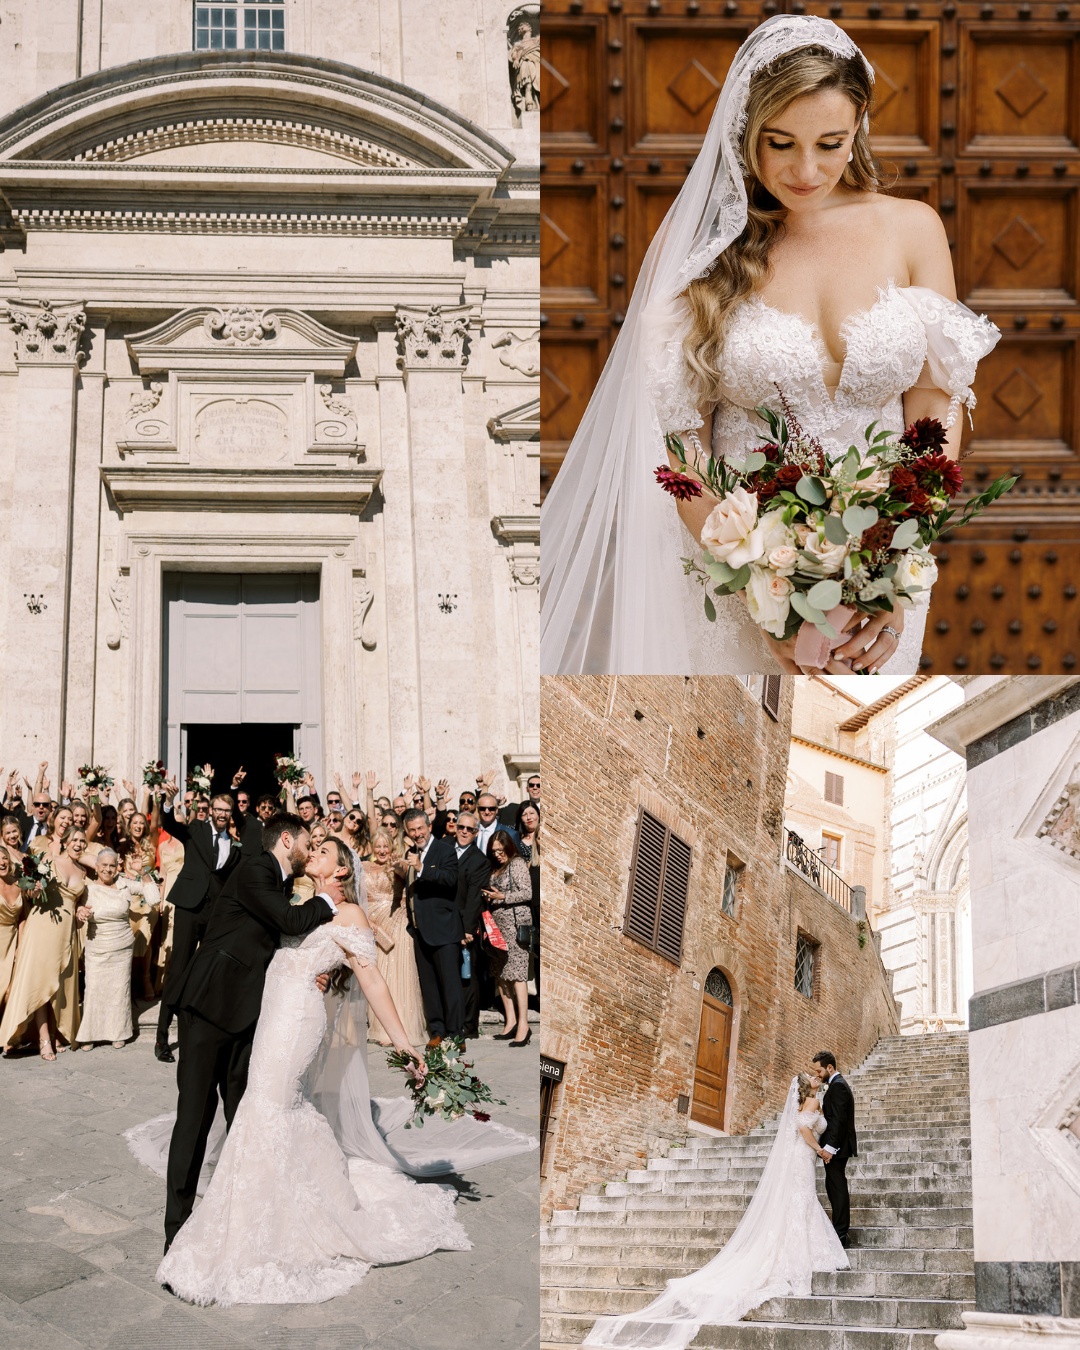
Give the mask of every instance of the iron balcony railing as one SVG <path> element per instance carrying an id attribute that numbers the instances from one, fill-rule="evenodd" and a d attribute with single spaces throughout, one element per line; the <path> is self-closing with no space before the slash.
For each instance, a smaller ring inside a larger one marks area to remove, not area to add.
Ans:
<path id="1" fill-rule="evenodd" d="M 796 833 L 785 826 L 785 855 L 788 862 L 839 905 L 849 913 L 853 913 L 853 889 Z"/>

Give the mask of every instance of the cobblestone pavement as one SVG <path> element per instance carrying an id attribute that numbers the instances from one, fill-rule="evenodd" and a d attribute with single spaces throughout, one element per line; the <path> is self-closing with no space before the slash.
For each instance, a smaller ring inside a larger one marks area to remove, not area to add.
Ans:
<path id="1" fill-rule="evenodd" d="M 473 1171 L 460 1181 L 459 1213 L 474 1245 L 470 1252 L 439 1252 L 413 1263 L 373 1269 L 349 1294 L 319 1305 L 200 1308 L 181 1303 L 153 1281 L 163 1242 L 164 1182 L 134 1161 L 120 1135 L 128 1127 L 175 1107 L 174 1067 L 155 1061 L 149 1023 L 135 1042 L 120 1050 L 107 1047 L 62 1054 L 51 1065 L 30 1054 L 0 1064 L 0 1348 L 19 1350 L 341 1350 L 349 1348 L 468 1350 L 518 1350 L 539 1345 L 538 1155 L 535 1151 Z M 538 1135 L 538 1056 L 535 1044 L 514 1052 L 487 1037 L 469 1044 L 479 1073 L 508 1104 L 494 1109 L 496 1120 Z M 398 1095 L 398 1080 L 373 1046 L 369 1064 L 374 1095 Z"/>

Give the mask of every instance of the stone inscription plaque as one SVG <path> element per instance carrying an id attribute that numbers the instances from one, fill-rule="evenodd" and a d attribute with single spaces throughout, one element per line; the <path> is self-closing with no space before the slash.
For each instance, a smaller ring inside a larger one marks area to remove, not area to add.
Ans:
<path id="1" fill-rule="evenodd" d="M 256 465 L 281 461 L 288 454 L 288 416 L 282 408 L 264 399 L 237 396 L 218 399 L 206 404 L 197 412 L 195 420 L 195 451 L 199 460 L 222 464 Z"/>

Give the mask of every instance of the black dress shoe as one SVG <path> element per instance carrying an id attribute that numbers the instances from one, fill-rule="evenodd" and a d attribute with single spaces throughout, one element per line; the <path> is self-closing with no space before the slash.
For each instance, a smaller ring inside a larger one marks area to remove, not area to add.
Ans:
<path id="1" fill-rule="evenodd" d="M 843 1248 L 847 1249 L 852 1246 L 849 1236 L 846 1235 L 839 1238 L 840 1243 Z"/>
<path id="2" fill-rule="evenodd" d="M 511 1040 L 516 1033 L 516 1024 L 502 1033 L 493 1035 L 493 1039 L 506 1041 Z"/>
<path id="3" fill-rule="evenodd" d="M 527 1030 L 525 1037 L 520 1040 L 511 1040 L 509 1044 L 511 1048 L 528 1045 L 531 1039 L 531 1026 Z"/>
<path id="4" fill-rule="evenodd" d="M 175 1062 L 175 1058 L 167 1041 L 156 1041 L 154 1048 L 155 1057 L 162 1062 L 171 1063 Z"/>

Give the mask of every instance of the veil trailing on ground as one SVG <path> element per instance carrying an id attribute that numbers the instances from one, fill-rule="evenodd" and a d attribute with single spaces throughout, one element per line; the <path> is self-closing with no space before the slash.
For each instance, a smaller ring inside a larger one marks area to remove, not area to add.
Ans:
<path id="1" fill-rule="evenodd" d="M 541 671 L 546 674 L 635 673 L 684 673 L 691 667 L 682 606 L 674 600 L 683 579 L 679 517 L 653 481 L 653 468 L 665 462 L 663 434 L 703 425 L 686 378 L 682 349 L 686 318 L 679 296 L 690 282 L 709 273 L 718 256 L 743 232 L 747 217 L 747 196 L 740 150 L 751 78 L 761 68 L 790 51 L 810 45 L 847 57 L 861 54 L 853 41 L 828 19 L 781 14 L 760 25 L 740 47 L 729 70 L 697 159 L 647 252 L 621 331 L 543 508 L 541 572 Z"/>
<path id="2" fill-rule="evenodd" d="M 668 1281 L 664 1292 L 645 1308 L 631 1315 L 599 1319 L 583 1342 L 584 1346 L 631 1347 L 643 1350 L 686 1350 L 703 1324 L 732 1324 L 766 1300 L 792 1293 L 784 1258 L 784 1234 L 788 1224 L 798 1150 L 807 1148 L 797 1129 L 798 1078 L 792 1079 L 777 1134 L 755 1193 L 732 1236 L 714 1259 L 691 1275 Z"/>

